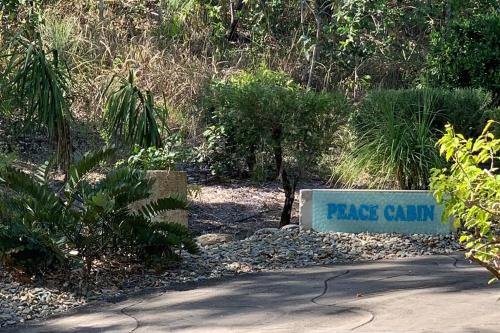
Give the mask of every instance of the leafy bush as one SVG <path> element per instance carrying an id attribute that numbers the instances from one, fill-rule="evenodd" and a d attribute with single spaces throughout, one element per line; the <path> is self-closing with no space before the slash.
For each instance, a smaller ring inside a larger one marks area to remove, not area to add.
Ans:
<path id="1" fill-rule="evenodd" d="M 71 259 L 70 250 L 76 251 L 76 256 L 84 265 L 84 270 L 89 276 L 94 260 L 102 257 L 112 247 L 114 251 L 149 257 L 157 257 L 170 260 L 178 258 L 174 250 L 184 248 L 189 251 L 196 251 L 196 247 L 186 227 L 170 224 L 152 223 L 151 219 L 166 210 L 185 208 L 185 203 L 173 198 L 165 198 L 142 206 L 136 214 L 129 210 L 130 203 L 149 197 L 151 185 L 142 172 L 126 168 L 117 169 L 107 174 L 105 178 L 97 182 L 90 180 L 85 176 L 113 154 L 113 149 L 104 149 L 95 153 L 87 154 L 79 161 L 71 166 L 66 182 L 59 192 L 54 193 L 46 181 L 50 164 L 46 164 L 32 176 L 14 168 L 8 168 L 1 175 L 3 185 L 13 193 L 10 201 L 2 206 L 0 219 L 2 223 L 2 245 L 0 253 L 6 262 L 21 266 L 27 264 L 14 254 L 19 253 L 19 249 L 42 255 L 50 253 L 50 257 L 67 260 Z M 9 220 L 8 216 L 18 216 Z M 27 269 L 31 268 L 28 262 Z"/>
<path id="2" fill-rule="evenodd" d="M 454 225 L 462 229 L 460 239 L 468 250 L 466 256 L 488 269 L 496 277 L 491 281 L 500 279 L 500 176 L 498 172 L 498 164 L 500 160 L 500 140 L 487 130 L 495 123 L 491 120 L 484 129 L 483 133 L 477 139 L 467 139 L 461 134 L 455 132 L 452 126 L 448 125 L 444 136 L 439 140 L 440 152 L 452 165 L 447 168 L 433 170 L 431 182 L 431 187 L 438 202 L 445 202 L 444 221 L 454 218 Z"/>
<path id="3" fill-rule="evenodd" d="M 132 153 L 128 159 L 128 165 L 134 169 L 149 170 L 168 170 L 175 169 L 176 165 L 190 159 L 191 153 L 185 146 L 182 138 L 178 132 L 170 135 L 166 140 L 163 148 L 150 147 L 148 148 L 142 148 L 136 145 L 133 149 Z"/>
<path id="4" fill-rule="evenodd" d="M 443 162 L 434 146 L 445 123 L 450 121 L 464 132 L 474 134 L 479 132 L 485 118 L 490 112 L 487 108 L 491 99 L 489 94 L 479 90 L 462 89 L 452 90 L 430 89 L 410 90 L 387 90 L 373 91 L 365 97 L 351 123 L 353 138 L 350 148 L 340 161 L 340 180 L 351 186 L 365 173 L 370 178 L 367 184 L 371 187 L 398 187 L 402 189 L 427 189 L 431 168 L 442 166 Z"/>
<path id="5" fill-rule="evenodd" d="M 459 19 L 451 23 L 448 28 L 433 34 L 428 59 L 428 69 L 427 78 L 431 84 L 442 85 L 449 87 L 470 87 L 483 88 L 493 92 L 496 99 L 500 96 L 500 43 L 498 37 L 500 33 L 500 16 L 498 11 L 493 11 L 489 14 L 483 14 Z"/>
<path id="6" fill-rule="evenodd" d="M 153 96 L 150 91 L 143 92 L 135 83 L 135 72 L 130 69 L 128 79 L 123 81 L 121 85 L 109 95 L 105 107 L 104 117 L 106 130 L 109 137 L 122 138 L 129 144 L 136 144 L 142 147 L 147 147 L 154 146 L 158 148 L 162 146 L 162 142 L 158 125 L 158 115 L 155 108 Z M 110 87 L 113 81 L 111 80 Z"/>
<path id="7" fill-rule="evenodd" d="M 177 157 L 175 152 L 169 152 L 162 148 L 151 147 L 147 148 L 141 148 L 138 146 L 133 147 L 132 155 L 128 159 L 128 164 L 132 167 L 137 169 L 146 170 L 169 170 L 175 167 L 177 161 Z"/>
<path id="8" fill-rule="evenodd" d="M 286 194 L 286 199 L 281 220 L 282 225 L 289 223 L 294 192 L 301 175 L 315 166 L 316 162 L 323 152 L 331 146 L 336 131 L 348 110 L 348 103 L 342 94 L 336 93 L 316 92 L 303 89 L 284 74 L 261 69 L 252 73 L 246 72 L 232 76 L 226 81 L 213 82 L 211 91 L 209 109 L 213 110 L 212 117 L 212 124 L 207 128 L 208 138 L 212 138 L 207 145 L 216 155 L 207 161 L 232 161 L 227 166 L 240 168 L 244 166 L 249 173 L 254 172 L 258 155 L 270 156 L 274 166 L 274 176 L 280 178 Z"/>

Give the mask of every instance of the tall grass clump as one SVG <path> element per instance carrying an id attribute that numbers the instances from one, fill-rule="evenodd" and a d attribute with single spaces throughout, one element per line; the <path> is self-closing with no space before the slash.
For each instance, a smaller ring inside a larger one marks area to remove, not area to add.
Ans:
<path id="1" fill-rule="evenodd" d="M 337 172 L 341 182 L 348 186 L 360 185 L 359 180 L 365 176 L 364 185 L 371 187 L 410 189 L 427 189 L 431 169 L 441 166 L 443 162 L 434 146 L 446 123 L 451 123 L 462 132 L 473 135 L 480 131 L 487 117 L 493 113 L 488 108 L 491 102 L 491 95 L 481 90 L 465 89 L 448 90 L 440 89 L 408 89 L 406 90 L 383 90 L 371 92 L 364 98 L 350 124 L 351 139 L 345 153 L 340 159 Z"/>
<path id="2" fill-rule="evenodd" d="M 361 106 L 359 112 L 352 121 L 352 128 L 355 133 L 355 140 L 349 153 L 342 157 L 340 165 L 341 175 L 340 179 L 348 186 L 354 185 L 361 175 L 369 176 L 368 187 L 391 187 L 395 186 L 401 189 L 427 189 L 431 168 L 441 165 L 441 160 L 434 146 L 437 139 L 433 130 L 433 124 L 438 114 L 433 107 L 435 97 L 431 91 L 423 91 L 420 99 L 389 90 L 373 92 L 366 97 Z"/>
<path id="3" fill-rule="evenodd" d="M 74 66 L 82 66 L 82 60 L 78 55 L 78 49 L 81 42 L 77 18 L 72 16 L 61 18 L 56 17 L 52 12 L 45 12 L 43 17 L 44 21 L 44 24 L 40 26 L 40 34 L 44 44 L 47 49 L 54 50 L 58 52 L 60 58 L 64 60 L 67 65 L 72 67 Z"/>

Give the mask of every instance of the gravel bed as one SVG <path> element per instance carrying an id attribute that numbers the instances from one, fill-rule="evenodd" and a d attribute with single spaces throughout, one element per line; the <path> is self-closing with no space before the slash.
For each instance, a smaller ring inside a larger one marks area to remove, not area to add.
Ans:
<path id="1" fill-rule="evenodd" d="M 80 305 L 85 304 L 85 299 L 76 297 L 74 294 L 51 288 L 31 286 L 29 283 L 17 281 L 12 274 L 4 271 L 0 268 L 0 327 L 12 325 L 28 320 L 46 317 L 46 316 L 66 311 L 71 308 Z"/>
<path id="2" fill-rule="evenodd" d="M 243 240 L 216 245 L 204 246 L 198 255 L 185 254 L 184 268 L 189 271 L 195 271 L 199 274 L 194 280 L 213 278 L 243 272 L 249 272 L 277 270 L 310 266 L 371 260 L 409 257 L 436 254 L 450 254 L 461 249 L 454 234 L 444 235 L 419 235 L 383 234 L 320 233 L 308 231 L 300 231 L 298 226 L 292 225 L 284 229 L 267 228 L 256 231 L 255 234 Z"/>
<path id="3" fill-rule="evenodd" d="M 0 269 L 0 327 L 11 325 L 31 319 L 42 318 L 52 314 L 58 313 L 93 300 L 106 299 L 154 287 L 167 287 L 173 284 L 199 281 L 252 272 L 279 270 L 309 266 L 393 258 L 397 258 L 436 254 L 448 254 L 461 250 L 454 235 L 442 235 L 438 236 L 422 235 L 322 233 L 301 230 L 294 224 L 283 229 L 267 228 L 258 230 L 251 236 L 245 239 L 205 246 L 201 246 L 198 254 L 193 255 L 186 253 L 182 255 L 184 260 L 179 268 L 160 273 L 150 270 L 143 270 L 139 273 L 131 273 L 124 270 L 111 270 L 98 273 L 101 277 L 94 289 L 89 292 L 86 298 L 78 298 L 74 294 L 53 289 L 31 286 L 27 283 L 16 282 L 12 276 Z"/>

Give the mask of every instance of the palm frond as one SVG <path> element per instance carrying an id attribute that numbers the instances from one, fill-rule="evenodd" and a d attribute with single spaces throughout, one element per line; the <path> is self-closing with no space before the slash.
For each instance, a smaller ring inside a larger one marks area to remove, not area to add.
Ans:
<path id="1" fill-rule="evenodd" d="M 48 180 L 49 173 L 52 168 L 54 164 L 54 159 L 49 159 L 51 160 L 46 161 L 39 166 L 34 172 L 33 174 L 33 178 L 40 184 L 46 184 Z"/>
<path id="2" fill-rule="evenodd" d="M 129 144 L 137 144 L 144 147 L 154 146 L 161 147 L 162 142 L 157 122 L 158 117 L 155 110 L 153 94 L 149 91 L 143 93 L 135 83 L 135 74 L 132 69 L 129 73 L 128 80 L 124 81 L 118 89 L 110 94 L 106 102 L 104 115 L 106 128 L 109 136 L 114 138 L 121 137 Z M 110 89 L 107 86 L 106 90 Z"/>
<path id="3" fill-rule="evenodd" d="M 93 152 L 89 152 L 84 155 L 81 159 L 73 164 L 70 168 L 68 174 L 68 179 L 66 185 L 66 190 L 71 192 L 77 188 L 82 179 L 86 174 L 94 169 L 102 162 L 115 154 L 116 150 L 114 147 L 105 147 L 100 150 Z"/>
<path id="4" fill-rule="evenodd" d="M 11 95 L 19 107 L 25 110 L 27 127 L 41 125 L 47 128 L 49 136 L 57 142 L 58 163 L 65 170 L 69 167 L 71 148 L 69 123 L 72 119 L 67 98 L 70 92 L 70 79 L 69 72 L 65 66 L 61 64 L 57 51 L 47 52 L 43 49 L 41 40 L 29 41 L 19 35 L 12 47 L 15 51 L 10 56 L 6 70 L 2 73 L 8 84 L 2 86 L 2 90 L 7 91 L 6 95 Z"/>
<path id="5" fill-rule="evenodd" d="M 168 198 L 164 198 L 148 203 L 144 204 L 143 206 L 139 208 L 138 212 L 144 216 L 150 219 L 170 210 L 182 209 L 186 209 L 187 205 L 185 201 L 179 198 L 170 197 Z"/>

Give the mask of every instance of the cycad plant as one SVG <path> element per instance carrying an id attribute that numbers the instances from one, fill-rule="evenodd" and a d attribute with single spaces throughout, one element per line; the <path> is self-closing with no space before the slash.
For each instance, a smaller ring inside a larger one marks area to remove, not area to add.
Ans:
<path id="1" fill-rule="evenodd" d="M 4 202 L 0 207 L 0 254 L 4 262 L 19 266 L 26 270 L 34 271 L 32 263 L 41 263 L 43 258 L 55 258 L 49 262 L 65 263 L 76 257 L 83 264 L 85 275 L 89 276 L 95 260 L 112 251 L 128 255 L 138 256 L 145 259 L 158 258 L 168 261 L 179 258 L 175 250 L 185 249 L 190 252 L 195 252 L 197 248 L 186 227 L 175 224 L 152 223 L 151 219 L 167 210 L 185 208 L 185 202 L 174 198 L 165 198 L 144 205 L 134 214 L 129 208 L 130 203 L 150 197 L 151 181 L 145 179 L 142 172 L 127 168 L 115 169 L 98 182 L 91 182 L 86 175 L 113 154 L 114 149 L 107 148 L 87 155 L 70 167 L 67 180 L 59 192 L 53 192 L 48 185 L 47 176 L 48 164 L 32 176 L 10 166 L 0 174 L 0 179 L 4 187 L 12 194 L 8 202 Z M 31 256 L 32 262 L 20 260 Z M 47 264 L 42 266 L 36 269 L 47 268 Z"/>
<path id="2" fill-rule="evenodd" d="M 155 109 L 153 94 L 149 91 L 144 92 L 135 84 L 135 72 L 130 70 L 127 80 L 122 81 L 121 85 L 109 95 L 105 106 L 104 117 L 105 126 L 108 136 L 116 138 L 122 138 L 127 143 L 131 145 L 136 144 L 143 147 L 148 147 L 152 146 L 161 147 L 162 142 L 157 121 L 159 118 Z M 108 87 L 112 85 L 113 81 L 112 79 Z"/>
<path id="3" fill-rule="evenodd" d="M 69 124 L 71 119 L 68 101 L 70 78 L 68 68 L 60 61 L 57 50 L 52 50 L 48 52 L 43 48 L 41 40 L 38 36 L 32 41 L 19 36 L 10 48 L 9 61 L 3 75 L 5 79 L 2 87 L 2 97 L 13 100 L 11 105 L 15 105 L 24 111 L 26 127 L 42 125 L 47 129 L 49 135 L 56 143 L 58 164 L 64 171 L 68 170 L 71 159 L 71 141 Z"/>

